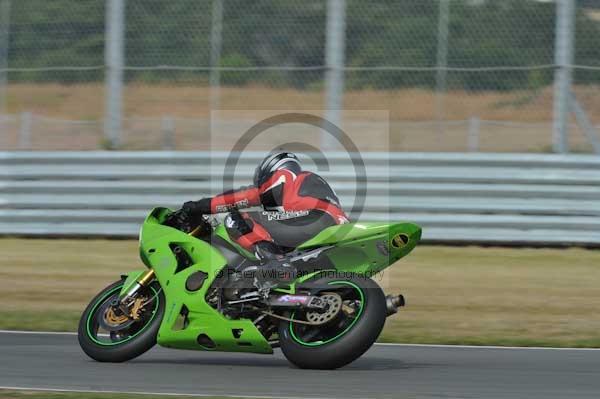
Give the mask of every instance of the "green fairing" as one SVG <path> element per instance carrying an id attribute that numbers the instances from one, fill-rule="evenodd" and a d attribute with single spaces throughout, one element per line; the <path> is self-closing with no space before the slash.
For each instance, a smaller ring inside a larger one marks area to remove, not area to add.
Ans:
<path id="1" fill-rule="evenodd" d="M 228 319 L 205 302 L 204 298 L 208 289 L 222 268 L 226 265 L 226 261 L 219 251 L 203 241 L 171 228 L 160 224 L 169 210 L 157 207 L 145 221 L 140 232 L 140 250 L 156 273 L 156 277 L 165 293 L 166 303 L 165 313 L 157 339 L 159 344 L 169 348 L 264 353 L 272 353 L 272 349 L 268 342 L 251 321 L 246 319 L 234 320 Z M 175 274 L 177 262 L 169 245 L 176 244 L 184 248 L 193 260 L 193 265 Z M 199 290 L 195 292 L 186 291 L 185 280 L 193 273 L 201 270 L 209 276 Z M 201 334 L 206 334 L 216 344 L 215 348 L 205 348 L 197 343 L 197 337 Z M 178 320 L 183 306 L 187 307 L 189 324 L 184 328 L 178 328 Z M 233 336 L 233 328 L 242 332 L 237 339 Z"/>
<path id="2" fill-rule="evenodd" d="M 377 273 L 408 254 L 413 250 L 420 240 L 422 231 L 420 227 L 411 223 L 396 223 L 392 224 L 376 223 L 352 223 L 329 227 L 308 241 L 300 245 L 297 249 L 308 249 L 315 247 L 334 245 L 335 247 L 327 251 L 326 254 L 337 270 L 361 273 Z M 400 246 L 393 245 L 392 240 L 400 235 L 406 238 L 406 242 L 402 241 Z"/>
<path id="3" fill-rule="evenodd" d="M 205 301 L 206 292 L 220 272 L 226 265 L 226 260 L 217 248 L 206 242 L 161 224 L 171 211 L 165 208 L 156 208 L 147 217 L 140 232 L 140 255 L 143 262 L 155 271 L 156 277 L 165 294 L 166 308 L 157 339 L 160 345 L 171 348 L 260 353 L 272 353 L 272 348 L 250 319 L 231 320 L 221 314 Z M 378 272 L 409 253 L 421 238 L 421 228 L 411 223 L 386 224 L 378 223 L 354 223 L 330 227 L 297 248 L 300 250 L 323 246 L 334 246 L 325 252 L 337 270 L 364 273 Z M 176 273 L 177 261 L 170 246 L 174 244 L 182 246 L 192 260 L 192 265 Z M 198 271 L 202 271 L 208 276 L 199 290 L 195 292 L 186 291 L 185 283 L 188 277 Z M 254 260 L 253 255 L 232 241 L 223 226 L 218 226 L 214 233 L 231 244 L 244 256 Z M 296 286 L 321 272 L 316 272 L 301 277 L 289 286 L 277 288 L 278 292 L 296 293 Z M 145 271 L 137 271 L 129 274 L 124 283 L 122 294 L 134 285 Z M 197 341 L 200 334 L 206 334 L 215 344 L 214 348 L 203 347 Z M 181 312 L 185 305 L 188 311 L 186 327 L 180 327 Z M 239 334 L 238 338 L 234 337 L 232 330 Z"/>

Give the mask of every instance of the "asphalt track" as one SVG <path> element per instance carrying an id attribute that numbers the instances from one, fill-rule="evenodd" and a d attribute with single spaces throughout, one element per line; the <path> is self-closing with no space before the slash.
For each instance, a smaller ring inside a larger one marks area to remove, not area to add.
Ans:
<path id="1" fill-rule="evenodd" d="M 37 333 L 31 334 L 1 332 L 0 337 L 0 388 L 29 388 L 86 391 L 105 391 L 258 397 L 307 398 L 576 398 L 600 398 L 600 350 L 514 349 L 430 346 L 377 345 L 356 362 L 339 370 L 331 371 L 301 370 L 292 367 L 278 350 L 274 356 L 263 355 L 215 353 L 155 349 L 135 360 L 124 364 L 100 364 L 89 359 L 80 351 L 75 335 Z"/>

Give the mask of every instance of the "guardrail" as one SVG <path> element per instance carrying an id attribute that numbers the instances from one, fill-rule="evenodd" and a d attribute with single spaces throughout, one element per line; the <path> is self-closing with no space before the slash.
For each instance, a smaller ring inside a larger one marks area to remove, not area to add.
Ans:
<path id="1" fill-rule="evenodd" d="M 600 246 L 600 156 L 572 155 L 420 153 L 361 153 L 366 168 L 367 196 L 360 220 L 411 220 L 424 226 L 424 241 L 470 244 L 552 245 L 556 246 L 575 245 Z M 231 178 L 237 184 L 249 184 L 255 167 L 264 153 L 244 153 L 234 170 L 224 169 L 229 153 L 216 152 L 0 152 L 0 235 L 60 236 L 108 236 L 135 237 L 144 215 L 154 206 L 178 207 L 182 202 L 216 193 L 223 189 L 223 176 Z M 328 164 L 319 171 L 335 188 L 343 204 L 350 210 L 356 198 L 358 179 L 348 154 L 330 153 L 327 157 Z"/>

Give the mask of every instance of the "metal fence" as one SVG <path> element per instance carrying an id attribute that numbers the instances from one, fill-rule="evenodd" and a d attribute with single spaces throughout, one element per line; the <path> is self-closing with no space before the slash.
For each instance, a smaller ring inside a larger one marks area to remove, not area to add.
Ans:
<path id="1" fill-rule="evenodd" d="M 203 149 L 210 131 L 212 110 L 238 110 L 237 118 L 242 119 L 256 110 L 323 110 L 328 119 L 343 126 L 379 121 L 356 117 L 351 110 L 389 110 L 390 151 L 483 151 L 580 152 L 599 151 L 600 97 L 600 1 L 563 0 L 549 1 L 527 0 L 296 0 L 292 1 L 196 0 L 0 0 L 0 115 L 0 149 L 26 149 Z M 368 148 L 368 139 L 357 143 L 360 149 Z"/>
<path id="2" fill-rule="evenodd" d="M 345 209 L 352 209 L 361 188 L 366 189 L 366 200 L 363 212 L 353 216 L 356 221 L 412 221 L 423 225 L 425 242 L 548 245 L 555 246 L 578 245 L 600 246 L 600 158 L 588 155 L 395 153 L 362 153 L 368 179 L 358 180 L 346 153 L 328 153 L 329 170 L 320 172 L 334 187 Z M 213 194 L 223 189 L 214 185 L 228 175 L 241 184 L 251 182 L 252 170 L 262 157 L 262 153 L 244 153 L 236 168 L 225 168 L 228 153 L 185 152 L 0 152 L 0 235 L 79 236 L 116 236 L 135 237 L 146 213 L 154 206 L 178 207 L 185 201 Z"/>

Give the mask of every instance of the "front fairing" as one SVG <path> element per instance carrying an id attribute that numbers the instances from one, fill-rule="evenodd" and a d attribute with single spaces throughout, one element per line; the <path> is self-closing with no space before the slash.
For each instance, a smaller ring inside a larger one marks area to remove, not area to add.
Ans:
<path id="1" fill-rule="evenodd" d="M 229 320 L 207 303 L 205 299 L 208 290 L 212 284 L 224 271 L 226 260 L 218 250 L 206 242 L 167 226 L 161 224 L 171 211 L 165 208 L 155 208 L 143 223 L 140 233 L 140 255 L 145 264 L 154 270 L 157 279 L 165 294 L 166 300 L 166 310 L 158 337 L 158 343 L 167 347 L 186 349 L 200 349 L 228 351 L 272 353 L 271 347 L 249 319 Z M 195 291 L 187 290 L 186 283 L 191 274 L 203 272 L 207 276 L 200 288 Z M 181 268 L 173 252 L 173 246 L 180 246 L 192 261 L 189 266 Z M 198 345 L 197 338 L 202 334 L 208 336 L 215 344 L 215 348 L 208 348 Z M 184 328 L 178 327 L 178 323 L 184 313 L 187 320 Z M 232 329 L 243 331 L 240 336 L 233 337 L 231 333 Z"/>

